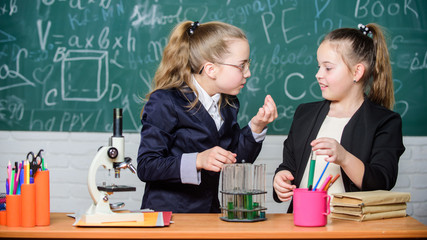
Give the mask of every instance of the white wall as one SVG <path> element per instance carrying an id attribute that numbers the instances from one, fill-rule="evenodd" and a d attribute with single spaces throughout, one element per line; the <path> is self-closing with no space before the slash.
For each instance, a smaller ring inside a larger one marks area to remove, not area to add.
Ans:
<path id="1" fill-rule="evenodd" d="M 86 210 L 90 205 L 92 201 L 87 189 L 87 179 L 88 169 L 99 147 L 107 144 L 111 133 L 84 133 L 48 132 L 0 131 L 0 192 L 5 192 L 6 167 L 9 161 L 13 162 L 24 160 L 29 151 L 38 152 L 39 149 L 44 149 L 44 157 L 50 172 L 51 188 L 51 212 L 81 212 Z M 427 225 L 427 137 L 403 137 L 406 150 L 400 160 L 398 181 L 393 191 L 411 192 L 411 200 L 408 206 L 407 213 L 423 223 Z M 260 155 L 256 163 L 265 163 L 267 167 L 267 213 L 280 213 L 287 211 L 288 203 L 277 204 L 272 199 L 272 176 L 282 157 L 282 144 L 286 136 L 274 136 L 268 135 Z M 114 179 L 114 171 L 108 177 L 108 171 L 100 168 L 97 173 L 97 183 L 103 182 L 127 185 L 136 187 L 136 192 L 115 193 L 111 197 L 110 202 L 125 202 L 127 209 L 135 210 L 139 208 L 144 188 L 144 183 L 128 170 L 122 171 L 120 179 Z M 139 133 L 129 134 L 125 133 L 125 156 L 131 157 L 136 168 L 136 159 L 139 142 Z"/>

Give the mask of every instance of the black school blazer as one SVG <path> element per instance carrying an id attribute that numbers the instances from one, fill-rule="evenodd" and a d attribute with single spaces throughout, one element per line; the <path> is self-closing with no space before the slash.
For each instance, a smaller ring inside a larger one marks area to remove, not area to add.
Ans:
<path id="1" fill-rule="evenodd" d="M 142 120 L 141 139 L 138 154 L 138 161 L 137 172 L 139 179 L 146 183 L 141 208 L 149 208 L 159 211 L 171 211 L 175 213 L 197 213 L 220 212 L 220 206 L 218 196 L 220 172 L 201 170 L 201 185 L 184 184 L 181 182 L 180 169 L 182 153 L 197 153 L 213 147 L 218 146 L 237 154 L 237 161 L 242 162 L 253 163 L 259 154 L 262 146 L 261 142 L 256 142 L 249 127 L 240 128 L 237 119 L 239 104 L 237 97 L 232 99 L 234 107 L 223 105 L 220 110 L 224 123 L 218 131 L 212 118 L 200 102 L 194 109 L 188 110 L 189 101 L 195 100 L 195 94 L 189 91 L 184 93 L 176 89 L 169 90 L 158 90 L 153 93 L 143 109 Z"/>
<path id="2" fill-rule="evenodd" d="M 349 121 L 343 131 L 341 139 L 341 144 L 344 148 L 362 161 L 365 166 L 365 170 L 362 183 L 362 188 L 360 189 L 351 181 L 345 173 L 341 170 L 341 174 L 346 192 L 377 190 L 389 190 L 393 188 L 396 182 L 398 174 L 398 165 L 399 159 L 405 150 L 402 138 L 402 121 L 399 114 L 373 103 L 366 96 L 364 102 Z M 323 122 L 329 111 L 331 101 L 325 100 L 324 101 L 302 104 L 296 109 L 290 131 L 287 138 L 284 142 L 283 155 L 283 161 L 276 170 L 276 173 L 282 170 L 288 170 L 293 174 L 294 178 L 293 183 L 299 188 L 311 150 L 310 142 L 314 140 Z M 276 201 L 280 202 L 274 190 L 272 195 Z M 287 211 L 292 212 L 292 203 Z"/>

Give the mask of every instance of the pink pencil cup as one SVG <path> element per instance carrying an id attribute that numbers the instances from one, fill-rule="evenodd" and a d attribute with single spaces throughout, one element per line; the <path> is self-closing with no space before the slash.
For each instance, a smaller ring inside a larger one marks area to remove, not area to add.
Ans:
<path id="1" fill-rule="evenodd" d="M 330 213 L 330 197 L 326 191 L 310 191 L 306 188 L 300 188 L 294 190 L 293 201 L 293 209 L 294 223 L 296 226 L 311 227 L 316 227 L 325 226 L 327 223 L 327 217 Z"/>

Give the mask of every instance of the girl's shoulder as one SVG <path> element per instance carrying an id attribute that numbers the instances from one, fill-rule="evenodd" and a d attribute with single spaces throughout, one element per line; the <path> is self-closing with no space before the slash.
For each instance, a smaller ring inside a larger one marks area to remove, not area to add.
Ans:
<path id="1" fill-rule="evenodd" d="M 161 100 L 172 99 L 176 100 L 179 99 L 186 99 L 194 94 L 193 92 L 186 89 L 170 88 L 172 89 L 159 89 L 152 92 L 149 100 L 152 98 Z"/>
<path id="2" fill-rule="evenodd" d="M 150 96 L 151 97 L 158 97 L 169 96 L 174 95 L 177 90 L 178 89 L 172 88 L 174 89 L 158 89 L 152 92 Z"/>
<path id="3" fill-rule="evenodd" d="M 159 89 L 154 91 L 150 94 L 150 95 L 147 102 L 145 104 L 144 108 L 144 112 L 151 112 L 151 111 L 155 112 L 162 108 L 166 108 L 168 109 L 173 108 L 174 105 L 176 101 L 176 94 L 174 90 L 170 89 Z"/>
<path id="4" fill-rule="evenodd" d="M 173 88 L 169 89 L 159 89 L 152 92 L 149 99 L 145 106 L 159 107 L 173 109 L 183 109 L 187 110 L 191 104 L 195 99 L 195 94 L 189 89 L 184 89 Z"/>
<path id="5" fill-rule="evenodd" d="M 378 121 L 385 119 L 393 118 L 397 118 L 401 119 L 401 118 L 400 114 L 380 105 L 373 102 L 367 98 L 365 98 L 365 101 L 363 105 L 361 110 L 372 118 Z"/>

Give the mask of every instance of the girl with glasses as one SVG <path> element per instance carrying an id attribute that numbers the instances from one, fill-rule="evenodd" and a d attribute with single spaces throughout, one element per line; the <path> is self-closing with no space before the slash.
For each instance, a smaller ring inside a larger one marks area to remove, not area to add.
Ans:
<path id="1" fill-rule="evenodd" d="M 153 80 L 154 88 L 147 96 L 147 101 L 142 112 L 142 120 L 141 139 L 138 154 L 137 176 L 146 183 L 141 208 L 148 208 L 158 211 L 187 212 L 196 213 L 221 212 L 218 197 L 218 189 L 220 172 L 224 164 L 242 162 L 253 163 L 259 154 L 267 129 L 267 125 L 278 117 L 276 106 L 271 96 L 266 96 L 264 103 L 246 127 L 241 128 L 236 120 L 239 109 L 239 101 L 236 96 L 244 86 L 251 73 L 249 69 L 250 61 L 249 56 L 250 52 L 247 38 L 241 29 L 225 23 L 217 22 L 201 23 L 185 21 L 177 25 L 171 33 L 168 44 L 165 48 L 162 59 Z"/>

